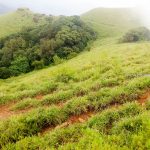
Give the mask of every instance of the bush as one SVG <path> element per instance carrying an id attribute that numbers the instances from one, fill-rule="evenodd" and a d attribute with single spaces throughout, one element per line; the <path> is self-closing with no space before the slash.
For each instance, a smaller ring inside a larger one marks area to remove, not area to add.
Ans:
<path id="1" fill-rule="evenodd" d="M 126 43 L 127 42 L 135 42 L 144 40 L 145 41 L 149 41 L 150 39 L 150 30 L 145 27 L 138 27 L 140 28 L 133 29 L 127 32 L 120 40 L 120 42 Z"/>
<path id="2" fill-rule="evenodd" d="M 63 58 L 62 60 L 59 56 L 55 55 L 53 58 L 53 61 L 55 65 L 57 65 L 63 62 Z"/>
<path id="3" fill-rule="evenodd" d="M 10 69 L 9 69 L 5 67 L 1 67 L 0 70 L 0 78 L 2 79 L 6 79 L 10 77 L 11 76 L 11 72 Z"/>
<path id="4" fill-rule="evenodd" d="M 20 57 L 22 56 L 18 57 L 11 63 L 10 69 L 12 73 L 12 75 L 19 75 L 20 73 L 24 73 L 28 72 L 30 67 L 29 68 L 29 64 L 28 61 L 26 57 Z"/>
<path id="5" fill-rule="evenodd" d="M 37 69 L 42 69 L 44 67 L 44 63 L 42 59 L 41 61 L 34 61 L 32 64 L 32 66 L 35 68 L 33 69 L 39 70 Z"/>
<path id="6" fill-rule="evenodd" d="M 56 77 L 56 81 L 59 82 L 67 83 L 72 80 L 74 80 L 73 73 L 74 75 L 74 71 L 66 68 L 62 68 L 58 73 L 59 73 Z"/>

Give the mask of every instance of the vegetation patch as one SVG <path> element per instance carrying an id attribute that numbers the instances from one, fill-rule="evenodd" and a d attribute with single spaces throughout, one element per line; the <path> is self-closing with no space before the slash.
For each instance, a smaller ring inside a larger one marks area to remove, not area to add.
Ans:
<path id="1" fill-rule="evenodd" d="M 127 43 L 125 42 L 130 42 L 145 41 L 150 41 L 150 30 L 145 27 L 138 27 L 140 28 L 133 29 L 127 32 L 120 40 L 120 42 Z"/>

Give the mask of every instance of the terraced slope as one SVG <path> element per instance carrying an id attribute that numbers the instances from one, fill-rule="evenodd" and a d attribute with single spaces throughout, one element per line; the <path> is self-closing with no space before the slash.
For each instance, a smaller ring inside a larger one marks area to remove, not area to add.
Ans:
<path id="1" fill-rule="evenodd" d="M 25 145 L 30 146 L 28 142 L 29 142 L 27 137 L 34 135 L 33 139 L 29 138 L 36 146 L 40 146 L 39 142 L 35 142 L 34 138 L 40 139 L 43 133 L 50 133 L 50 137 L 56 127 L 58 133 L 61 132 L 60 128 L 66 127 L 63 132 L 68 135 L 66 138 L 71 134 L 70 131 L 74 132 L 74 129 L 70 129 L 70 124 L 79 123 L 84 123 L 92 116 L 106 109 L 114 107 L 119 107 L 124 103 L 137 101 L 142 93 L 147 91 L 150 87 L 150 79 L 148 75 L 150 71 L 150 62 L 148 58 L 150 57 L 150 50 L 149 52 L 150 44 L 148 43 L 138 43 L 136 44 L 114 44 L 97 47 L 88 52 L 86 52 L 75 58 L 63 64 L 53 67 L 38 71 L 15 78 L 12 78 L 1 82 L 0 91 L 0 99 L 1 107 L 0 111 L 1 119 L 0 131 L 1 137 L 0 136 L 1 146 L 7 145 L 9 141 L 11 143 L 17 142 L 21 144 L 23 139 Z M 76 140 L 71 141 L 67 139 L 59 145 L 53 144 L 55 147 L 60 146 L 65 143 L 74 142 L 83 134 L 78 134 L 83 131 L 79 127 L 78 131 Z M 48 147 L 53 143 L 47 137 Z M 95 128 L 98 120 L 91 124 Z M 64 135 L 58 134 L 57 139 Z M 77 135 L 73 133 L 72 138 Z M 144 108 L 139 105 L 140 109 L 144 109 Z M 94 129 L 93 133 L 98 133 Z M 14 144 L 10 146 L 18 146 Z"/>

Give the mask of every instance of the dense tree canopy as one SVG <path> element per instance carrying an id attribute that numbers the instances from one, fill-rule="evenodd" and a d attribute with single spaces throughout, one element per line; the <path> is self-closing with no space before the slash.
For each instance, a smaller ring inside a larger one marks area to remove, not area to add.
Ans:
<path id="1" fill-rule="evenodd" d="M 0 78 L 7 78 L 11 76 L 14 76 L 31 71 L 35 69 L 39 69 L 50 64 L 54 62 L 54 56 L 60 58 L 67 59 L 72 54 L 81 52 L 87 45 L 89 41 L 95 39 L 95 32 L 90 28 L 77 16 L 67 17 L 61 16 L 58 18 L 52 19 L 51 15 L 46 24 L 38 27 L 32 28 L 24 28 L 20 33 L 14 34 L 0 40 Z"/>

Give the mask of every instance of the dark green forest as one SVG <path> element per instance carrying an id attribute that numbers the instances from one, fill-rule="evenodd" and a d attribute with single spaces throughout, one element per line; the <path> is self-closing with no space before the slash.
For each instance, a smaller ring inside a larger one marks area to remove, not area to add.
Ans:
<path id="1" fill-rule="evenodd" d="M 1 39 L 0 40 L 0 78 L 4 79 L 8 78 L 12 76 L 16 76 L 22 73 L 26 73 L 36 69 L 40 69 L 51 64 L 53 64 L 60 59 L 68 59 L 83 51 L 88 44 L 88 42 L 96 38 L 95 32 L 82 21 L 79 16 L 73 16 L 69 17 L 61 16 L 55 19 L 52 15 L 47 18 L 47 23 L 44 25 L 32 28 L 31 27 L 25 28 L 20 32 Z"/>

